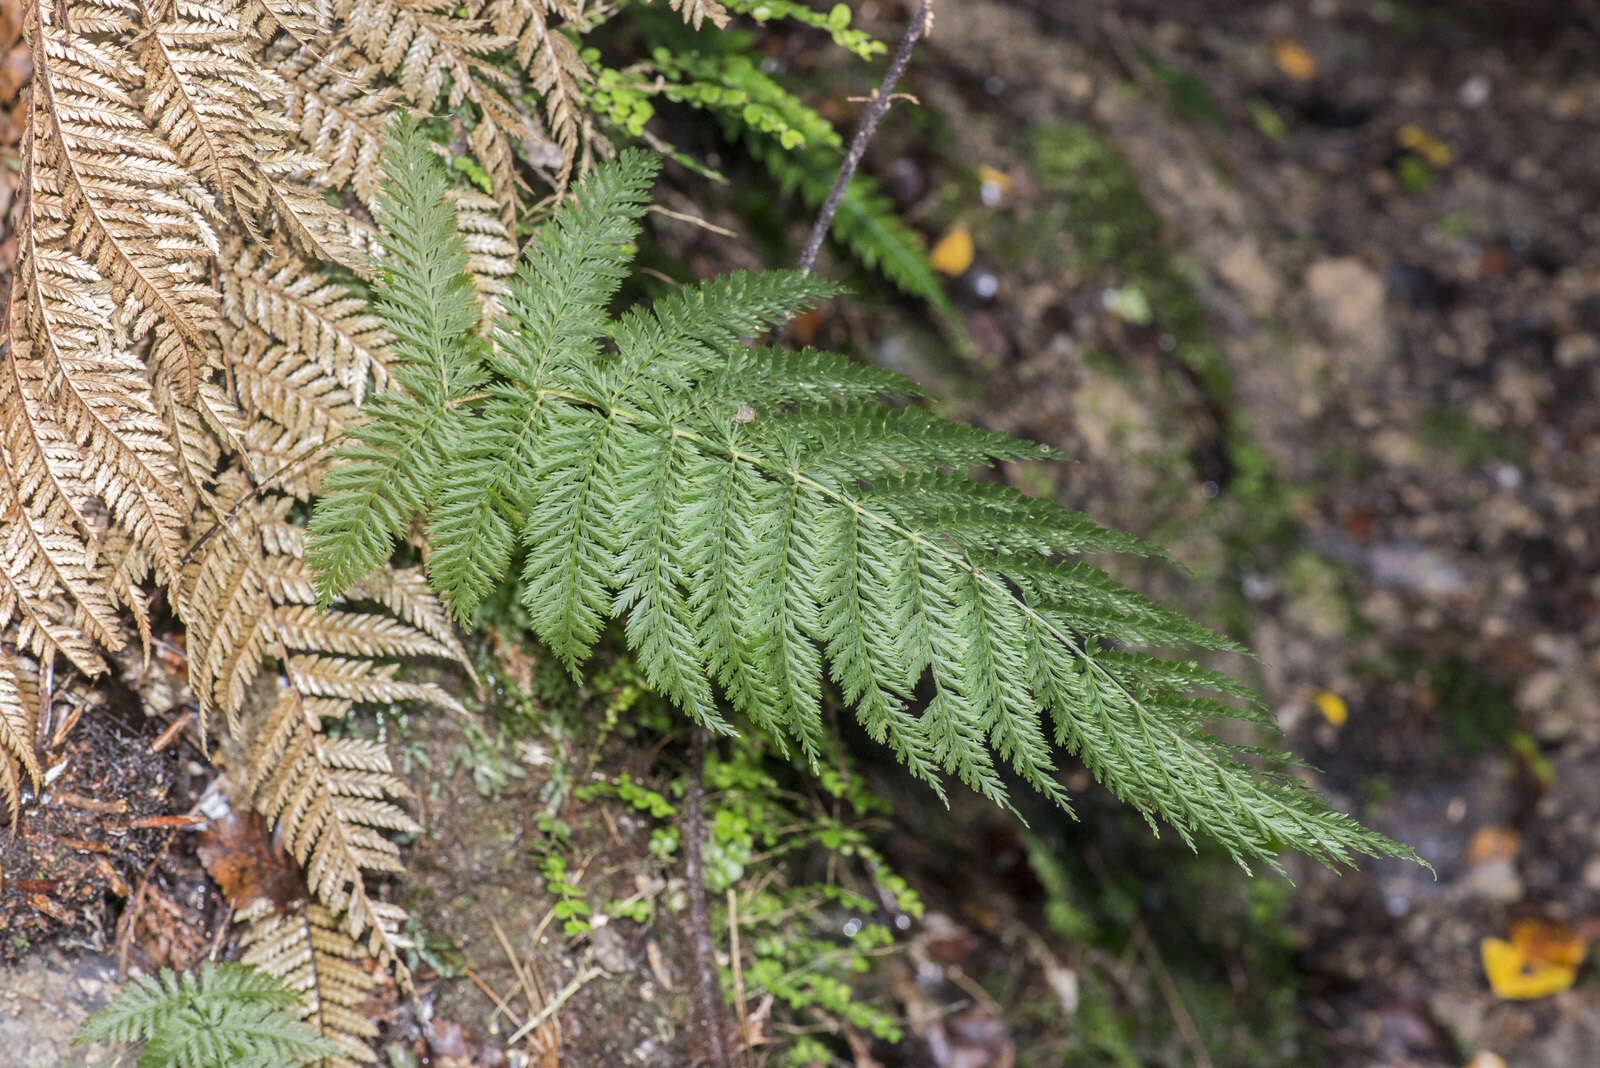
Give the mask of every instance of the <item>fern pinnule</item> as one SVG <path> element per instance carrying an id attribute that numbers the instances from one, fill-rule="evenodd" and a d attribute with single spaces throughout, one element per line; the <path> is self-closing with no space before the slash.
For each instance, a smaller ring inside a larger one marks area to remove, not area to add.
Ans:
<path id="1" fill-rule="evenodd" d="M 86 262 L 38 243 L 53 230 L 42 226 L 26 233 L 13 291 L 20 331 L 4 355 L 6 381 L 1 401 L 7 433 L 3 448 L 9 473 L 4 494 L 33 510 L 30 537 L 53 572 L 51 584 L 81 607 L 89 637 L 116 646 L 114 616 L 102 597 L 89 595 L 70 576 L 99 567 L 97 547 L 103 538 L 102 522 L 91 517 L 97 497 L 117 524 L 171 576 L 180 550 L 186 507 L 176 484 L 173 450 L 154 411 L 151 384 L 138 360 L 116 345 L 110 325 L 112 307 L 105 289 L 82 291 L 84 278 L 98 276 Z M 75 560 L 57 554 L 73 541 L 83 545 Z M 36 539 L 48 532 L 67 540 L 46 544 Z"/>
<path id="2" fill-rule="evenodd" d="M 35 751 L 38 703 L 26 682 L 26 669 L 14 649 L 0 643 L 0 806 L 10 827 L 15 828 L 20 811 L 21 796 L 24 780 L 35 791 L 43 787 L 43 772 Z"/>
<path id="3" fill-rule="evenodd" d="M 500 314 L 500 301 L 509 293 L 509 279 L 513 275 L 518 254 L 517 243 L 499 213 L 497 204 L 492 197 L 470 188 L 456 188 L 449 196 L 456 212 L 458 230 L 462 236 L 468 256 L 468 266 L 482 311 L 481 330 L 487 332 Z"/>
<path id="4" fill-rule="evenodd" d="M 347 44 L 324 48 L 321 42 L 302 44 L 285 43 L 270 50 L 265 57 L 285 86 L 284 108 L 300 143 L 325 165 L 324 180 L 331 187 L 348 186 L 369 210 L 375 202 L 381 175 L 381 154 L 386 120 L 400 104 L 401 94 L 396 86 L 380 84 L 378 70 Z"/>
<path id="5" fill-rule="evenodd" d="M 144 76 L 143 109 L 152 130 L 167 143 L 196 178 L 233 208 L 248 227 L 255 228 L 267 198 L 257 162 L 261 143 L 273 144 L 290 129 L 285 118 L 263 107 L 269 96 L 281 94 L 270 74 L 249 55 L 239 22 L 230 5 L 173 0 L 161 5 L 140 4 L 143 24 L 139 36 L 139 57 Z"/>
<path id="6" fill-rule="evenodd" d="M 501 37 L 514 42 L 513 50 L 517 63 L 543 102 L 546 124 L 561 152 L 561 162 L 553 179 L 558 191 L 563 189 L 574 167 L 587 170 L 590 132 L 584 93 L 594 77 L 571 40 L 550 23 L 551 14 L 573 19 L 578 12 L 569 5 L 547 0 L 474 0 L 467 8 L 472 17 L 482 19 Z"/>
<path id="7" fill-rule="evenodd" d="M 717 0 L 670 0 L 672 9 L 680 12 L 686 22 L 698 30 L 704 21 L 710 21 L 716 28 L 721 29 L 725 27 L 730 17 L 725 7 Z"/>
<path id="8" fill-rule="evenodd" d="M 453 5 L 436 0 L 333 0 L 330 11 L 342 21 L 351 42 L 380 70 L 396 79 L 405 95 L 420 109 L 431 110 L 442 94 L 451 108 L 470 103 L 477 112 L 477 121 L 466 130 L 476 160 L 487 171 L 504 220 L 515 218 L 522 183 L 515 173 L 513 138 L 543 138 L 535 117 L 521 112 L 508 95 L 515 88 L 511 78 L 485 58 L 513 42 L 489 31 L 477 21 L 455 18 Z"/>
<path id="9" fill-rule="evenodd" d="M 508 378 L 536 389 L 549 367 L 578 365 L 606 323 L 605 307 L 623 278 L 612 249 L 634 239 L 646 202 L 648 183 L 641 176 L 626 180 L 621 170 L 587 187 L 582 198 L 535 239 L 539 248 L 561 247 L 560 256 L 525 258 L 504 299 L 517 321 L 528 323 L 528 332 L 508 337 L 496 364 Z M 513 519 L 522 513 L 517 497 L 530 480 L 538 460 L 533 450 L 542 422 L 540 403 L 528 403 L 524 392 L 500 392 L 490 398 L 472 429 L 473 446 L 436 473 L 441 497 L 432 522 L 449 534 L 433 537 L 440 550 L 429 557 L 429 572 L 459 617 L 464 618 L 498 580 L 510 558 L 514 534 Z M 404 274 L 421 273 L 425 265 L 407 261 L 408 249 L 396 248 L 393 270 Z M 349 521 L 362 521 L 358 512 Z"/>
<path id="10" fill-rule="evenodd" d="M 281 358 L 292 367 L 311 364 L 334 376 L 358 403 L 364 395 L 370 379 L 379 389 L 386 388 L 390 338 L 382 322 L 364 303 L 302 256 L 291 252 L 270 253 L 238 243 L 226 246 L 218 267 L 223 311 L 229 328 L 244 332 L 244 337 L 230 337 L 229 351 L 252 351 L 278 343 L 286 349 Z"/>

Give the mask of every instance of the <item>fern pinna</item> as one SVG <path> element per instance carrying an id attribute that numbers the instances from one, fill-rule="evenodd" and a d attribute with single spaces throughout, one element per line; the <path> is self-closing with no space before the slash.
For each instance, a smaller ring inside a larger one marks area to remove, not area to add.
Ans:
<path id="1" fill-rule="evenodd" d="M 1266 722 L 1250 692 L 1226 676 L 1132 650 L 1149 644 L 1233 648 L 1230 642 L 1066 558 L 1089 551 L 1145 548 L 1074 513 L 965 473 L 974 465 L 1051 456 L 1051 450 L 886 402 L 918 393 L 906 379 L 826 353 L 745 346 L 742 342 L 833 293 L 832 285 L 795 273 L 738 274 L 687 288 L 613 318 L 607 309 L 625 274 L 656 164 L 631 152 L 587 177 L 523 255 L 491 341 L 482 340 L 441 171 L 416 130 L 400 127 L 391 138 L 380 221 L 386 229 L 378 309 L 396 336 L 403 393 L 376 397 L 339 452 L 310 520 L 308 559 L 327 598 L 386 560 L 394 540 L 419 516 L 427 519 L 429 580 L 462 618 L 521 560 L 520 595 L 536 633 L 574 671 L 585 660 L 609 617 L 625 616 L 625 638 L 650 682 L 707 727 L 728 732 L 717 694 L 753 724 L 815 760 L 821 749 L 825 669 L 870 734 L 937 790 L 945 773 L 1005 804 L 1001 765 L 1065 806 L 1054 768 L 1056 746 L 1076 755 L 1118 795 L 1172 824 L 1187 842 L 1206 833 L 1247 864 L 1291 844 L 1328 863 L 1408 850 L 1331 810 L 1294 778 L 1258 770 L 1203 727 L 1218 715 Z M 918 713 L 913 699 L 926 675 L 931 697 Z"/>

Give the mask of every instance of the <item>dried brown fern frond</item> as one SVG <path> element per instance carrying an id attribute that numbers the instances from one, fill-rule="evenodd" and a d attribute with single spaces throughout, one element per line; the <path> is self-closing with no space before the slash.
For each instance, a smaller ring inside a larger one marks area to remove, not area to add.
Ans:
<path id="1" fill-rule="evenodd" d="M 237 352 L 276 341 L 289 351 L 289 359 L 307 362 L 334 376 L 357 404 L 363 399 L 370 377 L 378 388 L 386 388 L 389 336 L 380 320 L 342 286 L 328 279 L 317 265 L 291 252 L 267 252 L 239 240 L 228 246 L 218 268 L 223 308 L 228 326 L 245 332 L 247 337 L 235 339 L 229 350 Z"/>
<path id="2" fill-rule="evenodd" d="M 38 705 L 27 684 L 26 669 L 16 650 L 0 643 L 0 804 L 6 816 L 5 822 L 14 827 L 18 818 L 24 775 L 34 790 L 42 788 L 43 774 L 34 750 Z"/>
<path id="3" fill-rule="evenodd" d="M 238 918 L 246 926 L 241 940 L 245 948 L 242 961 L 270 973 L 301 995 L 301 1018 L 338 1046 L 343 1056 L 322 1062 L 325 1068 L 346 1068 L 377 1062 L 369 1043 L 379 1032 L 374 1020 L 361 1009 L 376 984 L 364 961 L 368 954 L 341 929 L 335 916 L 320 904 L 298 904 L 278 913 L 269 901 L 262 899 L 239 911 Z"/>
<path id="4" fill-rule="evenodd" d="M 271 146 L 290 130 L 286 119 L 266 107 L 268 99 L 284 92 L 250 54 L 235 13 L 226 3 L 172 0 L 162 3 L 141 0 L 142 29 L 138 36 L 139 58 L 144 74 L 144 112 L 152 130 L 169 145 L 192 174 L 236 212 L 240 221 L 254 232 L 268 198 L 258 160 L 263 142 Z"/>
<path id="5" fill-rule="evenodd" d="M 104 524 L 93 515 L 102 506 L 168 576 L 175 574 L 188 510 L 177 488 L 172 449 L 154 409 L 152 386 L 144 364 L 117 343 L 110 288 L 93 267 L 62 247 L 66 237 L 60 220 L 35 216 L 31 210 L 49 190 L 48 183 L 36 183 L 19 230 L 21 253 L 13 290 L 14 310 L 21 321 L 6 355 L 8 421 L 14 419 L 18 432 L 10 438 L 12 470 L 22 477 L 39 479 L 38 488 L 49 493 L 41 520 L 71 518 L 71 527 L 91 544 L 100 538 Z M 93 637 L 103 641 L 109 628 L 101 626 Z M 107 614 L 91 610 L 93 619 L 108 620 Z"/>
<path id="6" fill-rule="evenodd" d="M 308 497 L 313 490 L 319 467 L 311 461 L 318 451 L 333 441 L 345 426 L 358 419 L 361 412 L 349 390 L 330 372 L 283 345 L 274 344 L 243 353 L 234 366 L 235 388 L 248 422 L 244 438 L 251 474 L 259 480 L 271 479 L 275 486 L 298 497 Z"/>
<path id="7" fill-rule="evenodd" d="M 303 687 L 315 680 L 308 676 L 286 684 L 250 752 L 248 790 L 252 805 L 276 824 L 286 849 L 303 867 L 311 893 L 341 919 L 342 928 L 385 965 L 405 971 L 396 954 L 408 944 L 398 931 L 406 916 L 404 909 L 371 896 L 365 884 L 366 873 L 397 873 L 403 870 L 398 847 L 384 832 L 413 833 L 422 829 L 395 801 L 409 795 L 406 786 L 393 772 L 383 744 L 353 737 L 331 738 L 324 733 L 324 721 L 344 719 L 352 706 L 350 700 L 318 696 Z"/>
<path id="8" fill-rule="evenodd" d="M 588 120 L 583 104 L 583 88 L 592 82 L 593 75 L 570 40 L 550 25 L 550 15 L 572 18 L 576 14 L 570 6 L 546 0 L 473 0 L 468 9 L 474 17 L 484 20 L 498 34 L 514 42 L 516 61 L 543 100 L 546 124 L 561 150 L 563 162 L 556 176 L 557 186 L 563 186 L 576 167 L 587 170 Z"/>
<path id="9" fill-rule="evenodd" d="M 669 0 L 672 9 L 681 13 L 686 23 L 691 24 L 695 29 L 699 29 L 704 21 L 710 20 L 717 29 L 724 28 L 728 22 L 730 17 L 725 7 L 717 0 Z"/>
<path id="10" fill-rule="evenodd" d="M 468 251 L 468 265 L 483 308 L 482 327 L 485 332 L 491 330 L 499 315 L 499 298 L 509 293 L 508 280 L 515 270 L 518 249 L 515 241 L 499 214 L 493 199 L 473 189 L 457 189 L 452 196 L 456 211 L 458 225 Z"/>
<path id="11" fill-rule="evenodd" d="M 513 138 L 542 138 L 532 115 L 521 113 L 507 94 L 514 86 L 507 74 L 483 58 L 511 44 L 476 21 L 454 18 L 449 0 L 332 0 L 331 7 L 352 43 L 384 73 L 395 78 L 405 95 L 418 106 L 428 110 L 443 92 L 447 105 L 456 109 L 469 102 L 478 112 L 478 120 L 467 132 L 467 139 L 478 161 L 487 172 L 504 219 L 513 219 L 523 185 L 515 171 Z"/>
<path id="12" fill-rule="evenodd" d="M 20 250 L 0 366 L 0 808 L 13 813 L 28 782 L 37 787 L 35 666 L 61 654 L 87 674 L 104 669 L 98 650 L 121 648 L 128 616 L 148 648 L 150 583 L 163 587 L 187 631 L 190 675 L 202 717 L 242 731 L 249 697 L 274 680 L 278 700 L 250 733 L 252 803 L 277 820 L 324 908 L 309 929 L 344 933 L 330 960 L 362 951 L 394 964 L 402 912 L 367 893 L 365 874 L 397 870 L 398 855 L 386 832 L 415 829 L 381 748 L 323 732 L 358 703 L 422 702 L 459 709 L 440 687 L 399 678 L 396 660 L 421 656 L 467 661 L 450 621 L 418 571 L 391 569 L 371 576 L 328 613 L 319 612 L 290 509 L 314 492 L 324 447 L 355 419 L 368 389 L 390 390 L 388 335 L 328 264 L 365 271 L 384 122 L 397 107 L 457 109 L 461 132 L 490 178 L 492 197 L 469 189 L 456 195 L 481 301 L 492 311 L 517 256 L 510 228 L 520 193 L 514 155 L 559 150 L 560 164 L 542 161 L 558 188 L 588 158 L 590 130 L 582 99 L 590 71 L 557 23 L 583 14 L 568 0 L 481 0 L 462 17 L 444 0 L 25 0 L 25 36 L 35 60 L 18 213 Z M 346 1028 L 351 1059 L 365 1059 L 361 1028 Z M 340 1006 L 317 970 L 314 997 Z M 518 77 L 500 67 L 514 53 Z"/>
<path id="13" fill-rule="evenodd" d="M 29 109 L 29 152 L 24 161 L 28 218 L 18 230 L 47 228 L 110 283 L 122 324 L 131 338 L 153 334 L 152 370 L 170 379 L 180 397 L 191 398 L 216 354 L 214 296 L 205 274 L 217 245 L 205 197 L 196 195 L 189 172 L 172 148 L 149 128 L 135 98 L 143 74 L 128 46 L 138 32 L 137 11 L 114 0 L 82 0 L 72 4 L 35 0 L 25 10 L 25 34 L 35 62 Z"/>
<path id="14" fill-rule="evenodd" d="M 286 518 L 295 498 L 272 492 L 254 494 L 240 476 L 230 475 L 219 489 L 217 506 L 232 517 L 199 549 L 184 576 L 176 605 L 189 630 L 189 676 L 203 710 L 221 710 L 237 730 L 248 694 L 268 656 L 279 663 L 276 700 L 262 723 L 251 730 L 252 743 L 244 773 L 245 795 L 276 827 L 290 853 L 303 865 L 315 898 L 342 918 L 343 928 L 381 960 L 396 967 L 404 911 L 369 895 L 363 874 L 401 871 L 398 849 L 384 833 L 420 830 L 396 802 L 408 795 L 380 743 L 325 735 L 324 722 L 347 717 L 354 703 L 416 701 L 460 711 L 459 705 L 437 685 L 397 680 L 392 658 L 418 656 L 459 657 L 461 647 L 443 625 L 443 608 L 419 588 L 420 578 L 396 573 L 351 593 L 362 601 L 395 604 L 403 619 L 346 602 L 323 614 L 315 608 L 316 592 L 303 560 L 304 534 Z"/>
<path id="15" fill-rule="evenodd" d="M 15 644 L 42 659 L 60 653 L 87 674 L 104 669 L 96 646 L 114 650 L 122 645 L 116 606 L 108 593 L 109 573 L 121 561 L 101 551 L 104 509 L 93 496 L 97 482 L 106 486 L 113 497 L 126 501 L 128 473 L 115 465 L 103 472 L 84 458 L 97 456 L 55 418 L 53 410 L 63 405 L 48 398 L 47 381 L 62 378 L 33 354 L 53 353 L 58 363 L 110 347 L 106 324 L 112 315 L 107 286 L 90 265 L 68 253 L 39 247 L 33 227 L 21 233 L 23 255 L 14 278 L 9 312 L 22 327 L 0 343 L 0 542 L 0 627 L 8 636 L 15 625 Z M 138 457 L 144 441 L 92 442 L 101 452 L 121 450 Z M 115 411 L 101 410 L 102 420 L 121 422 Z"/>
<path id="16" fill-rule="evenodd" d="M 264 57 L 286 86 L 285 106 L 299 142 L 324 164 L 323 178 L 331 188 L 348 185 L 369 212 L 376 197 L 385 124 L 400 105 L 401 95 L 397 87 L 382 84 L 379 69 L 346 44 L 325 49 L 319 44 L 299 44 L 285 34 Z"/>
<path id="17" fill-rule="evenodd" d="M 244 34 L 236 7 L 214 1 L 171 0 L 156 7 L 143 0 L 145 24 L 138 38 L 144 75 L 144 111 L 152 129 L 170 145 L 200 184 L 231 210 L 234 223 L 259 242 L 271 218 L 277 221 L 285 237 L 308 256 L 363 270 L 366 262 L 364 229 L 321 196 L 326 183 L 321 161 L 311 154 L 291 149 L 290 138 L 297 128 L 283 108 L 291 89 L 269 67 L 262 64 Z"/>

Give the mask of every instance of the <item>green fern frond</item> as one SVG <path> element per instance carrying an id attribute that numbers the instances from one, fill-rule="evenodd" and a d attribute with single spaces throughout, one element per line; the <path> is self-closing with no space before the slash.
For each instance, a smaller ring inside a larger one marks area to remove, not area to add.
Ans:
<path id="1" fill-rule="evenodd" d="M 597 67 L 593 94 L 597 109 L 637 136 L 652 110 L 646 94 L 716 113 L 722 120 L 729 139 L 743 142 L 749 154 L 775 178 L 784 196 L 797 193 L 811 211 L 819 209 L 828 196 L 845 151 L 845 142 L 833 124 L 765 71 L 744 51 L 687 52 L 662 47 L 653 50 L 651 68 L 659 77 L 652 88 L 639 89 L 636 78 L 624 78 L 617 72 Z M 901 221 L 893 203 L 870 177 L 858 174 L 847 184 L 829 233 L 868 268 L 879 272 L 904 293 L 927 301 L 957 324 L 952 306 L 929 262 L 922 236 Z M 768 18 L 793 13 L 794 5 L 774 6 L 763 3 Z M 845 47 L 877 45 L 864 36 Z M 837 30 L 852 35 L 845 21 Z"/>
<path id="2" fill-rule="evenodd" d="M 414 496 L 393 519 L 428 516 L 434 556 L 457 554 L 443 589 L 461 611 L 508 570 L 513 532 L 523 547 L 520 595 L 536 634 L 575 671 L 610 618 L 625 617 L 624 636 L 648 682 L 706 726 L 727 732 L 723 703 L 814 761 L 822 753 L 824 684 L 830 679 L 870 733 L 937 790 L 947 775 L 1003 805 L 1011 775 L 1066 807 L 1054 767 L 1061 749 L 1077 756 L 1112 790 L 1192 843 L 1201 834 L 1221 842 L 1240 862 L 1267 861 L 1290 845 L 1332 864 L 1361 853 L 1411 856 L 1410 851 L 1334 812 L 1297 780 L 1261 770 L 1205 729 L 1219 715 L 1265 722 L 1253 693 L 1225 676 L 1143 651 L 1148 646 L 1235 650 L 1234 644 L 1069 557 L 1096 550 L 1151 551 L 1056 505 L 970 478 L 969 468 L 1053 456 L 1052 450 L 887 403 L 913 392 L 902 379 L 823 352 L 777 353 L 739 343 L 833 291 L 796 274 L 740 275 L 684 289 L 612 320 L 603 307 L 630 260 L 627 241 L 654 164 L 628 154 L 579 185 L 576 204 L 560 210 L 520 265 L 479 394 L 464 400 L 438 455 L 407 452 L 405 477 L 427 486 L 441 477 L 493 502 L 495 537 L 459 545 L 487 528 L 452 499 Z M 345 546 L 364 519 L 338 500 L 342 522 L 328 521 L 323 500 L 313 518 L 314 560 L 361 560 Z M 406 432 L 393 407 L 372 410 L 373 434 Z M 386 270 L 398 277 L 418 269 L 394 257 L 415 254 L 392 240 Z"/>
<path id="3" fill-rule="evenodd" d="M 142 976 L 82 1024 L 74 1043 L 144 1044 L 137 1062 L 139 1068 L 211 1068 L 225 1064 L 233 1068 L 280 1068 L 311 1063 L 337 1054 L 338 1048 L 291 1014 L 300 998 L 276 978 L 258 969 L 237 964 L 205 962 L 197 973 L 162 970 L 158 976 Z"/>
<path id="4" fill-rule="evenodd" d="M 763 23 L 779 19 L 789 19 L 829 33 L 836 45 L 853 53 L 863 60 L 869 60 L 886 50 L 886 45 L 863 31 L 850 28 L 853 12 L 847 3 L 836 3 L 824 13 L 795 0 L 723 0 L 724 5 L 732 12 L 749 16 L 755 21 Z"/>
<path id="5" fill-rule="evenodd" d="M 449 440 L 461 436 L 454 404 L 482 382 L 472 333 L 481 315 L 446 176 L 416 124 L 402 118 L 391 124 L 384 162 L 385 179 L 376 212 L 386 268 L 376 288 L 376 308 L 393 334 L 391 365 L 395 388 L 368 402 L 369 420 L 348 431 L 320 488 L 322 496 L 310 526 L 314 540 L 309 561 L 318 573 L 318 591 L 324 605 L 386 559 L 412 516 L 433 502 Z"/>

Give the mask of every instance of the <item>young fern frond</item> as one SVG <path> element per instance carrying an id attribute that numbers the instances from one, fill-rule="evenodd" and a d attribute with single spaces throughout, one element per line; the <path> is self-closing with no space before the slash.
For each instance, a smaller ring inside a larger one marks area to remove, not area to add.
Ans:
<path id="1" fill-rule="evenodd" d="M 279 980 L 255 967 L 205 962 L 197 973 L 176 973 L 164 968 L 158 976 L 144 976 L 134 981 L 108 1005 L 86 1020 L 75 1038 L 76 1043 L 144 1044 L 138 1062 L 139 1068 L 208 1068 L 224 1064 L 238 1068 L 282 1068 L 309 1063 L 339 1054 L 339 1049 L 293 1015 L 300 998 Z"/>
<path id="2" fill-rule="evenodd" d="M 822 750 L 824 682 L 830 677 L 869 733 L 937 789 L 946 774 L 1004 805 L 1006 771 L 1066 806 L 1054 769 L 1058 748 L 1077 756 L 1113 791 L 1191 842 L 1201 834 L 1221 842 L 1240 862 L 1267 861 L 1288 845 L 1333 864 L 1359 853 L 1411 855 L 1407 849 L 1334 812 L 1298 781 L 1256 769 L 1204 728 L 1218 715 L 1263 721 L 1255 696 L 1226 676 L 1131 650 L 1149 644 L 1233 648 L 1231 643 L 1065 556 L 1093 549 L 1149 549 L 1052 503 L 972 480 L 968 467 L 1052 455 L 1051 450 L 884 402 L 916 393 L 905 380 L 823 352 L 774 353 L 738 343 L 833 291 L 800 274 L 739 275 L 687 289 L 613 319 L 606 315 L 655 163 L 627 152 L 583 182 L 521 261 L 491 353 L 467 344 L 471 322 L 441 299 L 379 306 L 398 338 L 423 331 L 455 359 L 482 355 L 471 397 L 455 391 L 452 419 L 429 447 L 388 450 L 390 485 L 462 488 L 389 494 L 382 507 L 367 507 L 371 442 L 415 440 L 413 410 L 381 403 L 312 517 L 312 555 L 324 593 L 343 587 L 415 516 L 428 518 L 435 584 L 460 614 L 507 573 L 514 535 L 524 549 L 520 593 L 535 632 L 574 670 L 587 657 L 607 618 L 625 617 L 625 637 L 648 681 L 707 727 L 728 731 L 718 699 L 814 760 Z M 394 290 L 434 277 L 452 254 L 399 236 L 439 229 L 425 172 L 437 166 L 413 137 L 395 137 L 393 173 L 408 179 L 389 210 L 386 271 Z"/>

